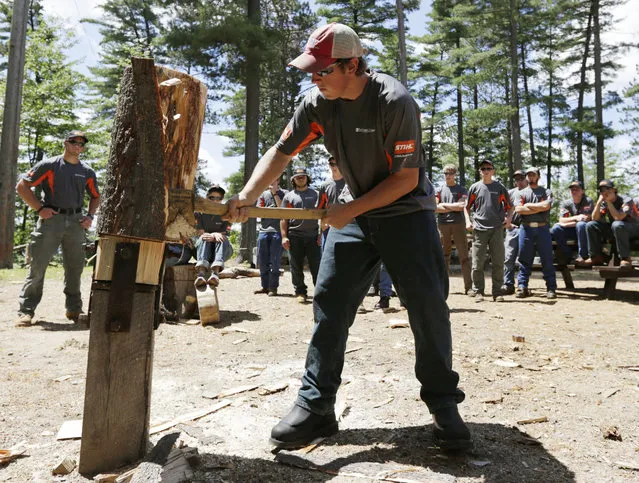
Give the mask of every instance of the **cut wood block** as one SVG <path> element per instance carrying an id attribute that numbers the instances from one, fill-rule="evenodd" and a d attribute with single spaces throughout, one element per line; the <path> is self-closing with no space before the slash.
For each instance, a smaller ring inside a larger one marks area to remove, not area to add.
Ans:
<path id="1" fill-rule="evenodd" d="M 103 474 L 99 474 L 94 477 L 93 480 L 94 483 L 114 483 L 119 476 L 119 474 L 115 473 L 105 473 Z"/>
<path id="2" fill-rule="evenodd" d="M 80 439 L 82 435 L 82 419 L 78 420 L 73 420 L 65 421 L 60 428 L 57 434 L 56 439 L 57 440 Z"/>
<path id="3" fill-rule="evenodd" d="M 94 276 L 94 280 L 104 281 L 108 281 L 112 280 L 115 251 L 117 243 L 124 242 L 136 242 L 140 244 L 137 268 L 136 273 L 136 283 L 152 285 L 157 285 L 160 283 L 159 278 L 160 268 L 164 259 L 164 242 L 133 238 L 109 235 L 102 235 L 99 241 L 97 251 L 97 258 Z"/>
<path id="4" fill-rule="evenodd" d="M 517 421 L 517 424 L 523 425 L 528 424 L 532 424 L 539 423 L 548 422 L 548 418 L 545 416 L 541 416 L 543 417 L 527 419 Z"/>
<path id="5" fill-rule="evenodd" d="M 56 465 L 52 471 L 52 475 L 66 475 L 70 473 L 75 469 L 76 465 L 76 461 L 68 457 L 65 457 Z"/>
<path id="6" fill-rule="evenodd" d="M 219 307 L 216 287 L 213 287 L 208 284 L 202 286 L 196 287 L 196 292 L 200 318 L 202 326 L 205 326 L 210 324 L 219 322 L 220 320 Z"/>

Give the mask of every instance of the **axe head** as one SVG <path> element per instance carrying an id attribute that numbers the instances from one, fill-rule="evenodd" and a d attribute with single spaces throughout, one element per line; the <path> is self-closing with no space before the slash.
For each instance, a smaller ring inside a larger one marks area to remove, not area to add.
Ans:
<path id="1" fill-rule="evenodd" d="M 165 238 L 169 241 L 182 241 L 186 238 L 189 238 L 196 234 L 196 221 L 194 213 L 194 202 L 195 196 L 193 190 L 181 189 L 170 189 L 169 191 L 166 224 L 166 233 Z"/>

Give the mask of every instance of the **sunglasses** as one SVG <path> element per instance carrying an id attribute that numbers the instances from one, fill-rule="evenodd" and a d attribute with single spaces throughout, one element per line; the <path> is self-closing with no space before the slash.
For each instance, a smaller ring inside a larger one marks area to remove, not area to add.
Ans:
<path id="1" fill-rule="evenodd" d="M 315 74 L 316 74 L 321 77 L 324 77 L 329 75 L 334 72 L 335 68 L 335 67 L 334 63 L 332 66 L 327 67 L 327 68 L 316 72 Z"/>
<path id="2" fill-rule="evenodd" d="M 77 141 L 71 140 L 66 142 L 70 143 L 69 144 L 73 145 L 77 145 L 81 147 L 84 147 L 86 143 L 81 141 Z"/>
<path id="3" fill-rule="evenodd" d="M 222 196 L 214 195 L 210 196 L 207 196 L 207 199 L 217 201 L 222 200 L 223 198 Z"/>
<path id="4" fill-rule="evenodd" d="M 337 163 L 335 162 L 329 162 L 328 164 L 330 165 L 328 166 L 335 167 L 337 166 Z"/>
<path id="5" fill-rule="evenodd" d="M 448 171 L 450 172 L 444 172 L 445 175 L 454 175 L 457 173 L 453 171 Z"/>
<path id="6" fill-rule="evenodd" d="M 492 171 L 495 169 L 492 167 L 484 167 L 480 168 L 480 171 L 484 172 L 485 171 Z"/>

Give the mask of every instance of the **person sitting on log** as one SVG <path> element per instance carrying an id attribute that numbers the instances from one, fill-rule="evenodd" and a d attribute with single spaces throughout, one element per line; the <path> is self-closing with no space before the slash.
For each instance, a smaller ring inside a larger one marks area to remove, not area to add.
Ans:
<path id="1" fill-rule="evenodd" d="M 233 249 L 228 239 L 231 226 L 229 222 L 223 221 L 219 215 L 213 215 L 196 212 L 198 237 L 195 244 L 196 254 L 196 270 L 197 276 L 194 282 L 196 286 L 211 285 L 216 287 L 219 283 L 219 272 L 223 270 L 224 264 L 233 254 Z M 207 199 L 221 202 L 226 192 L 220 185 L 214 185 L 207 191 Z"/>

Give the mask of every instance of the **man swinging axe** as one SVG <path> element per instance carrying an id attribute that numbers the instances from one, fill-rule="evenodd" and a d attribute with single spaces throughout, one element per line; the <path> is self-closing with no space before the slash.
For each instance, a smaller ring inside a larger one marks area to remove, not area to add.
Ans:
<path id="1" fill-rule="evenodd" d="M 389 76 L 368 71 L 359 38 L 352 28 L 333 22 L 316 30 L 311 36 L 303 53 L 289 64 L 310 74 L 316 87 L 306 95 L 277 143 L 263 155 L 245 187 L 228 201 L 227 219 L 232 222 L 246 222 L 248 210 L 273 179 L 282 173 L 292 157 L 314 140 L 323 136 L 326 149 L 334 157 L 353 196 L 329 208 L 321 222 L 331 227 L 324 249 L 313 300 L 315 325 L 308 351 L 302 384 L 292 410 L 271 431 L 271 442 L 279 448 L 298 448 L 339 431 L 334 408 L 341 377 L 349 328 L 382 260 L 408 312 L 416 349 L 416 375 L 421 384 L 420 394 L 433 416 L 435 439 L 442 449 L 465 449 L 471 447 L 471 435 L 456 409 L 465 396 L 457 387 L 459 376 L 452 369 L 452 348 L 448 305 L 448 278 L 435 218 L 436 201 L 433 187 L 425 175 L 418 106 L 402 84 Z"/>

